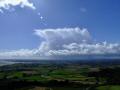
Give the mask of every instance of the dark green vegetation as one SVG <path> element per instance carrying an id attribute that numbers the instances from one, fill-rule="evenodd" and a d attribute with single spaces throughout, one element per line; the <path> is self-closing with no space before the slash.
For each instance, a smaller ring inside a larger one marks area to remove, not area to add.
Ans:
<path id="1" fill-rule="evenodd" d="M 63 62 L 65 63 L 50 61 L 52 62 L 36 63 L 17 64 L 2 66 L 0 68 L 0 90 L 120 90 L 120 77 L 119 79 L 120 73 L 120 65 L 118 64 L 111 64 L 110 62 L 109 66 L 107 63 L 106 65 L 98 63 L 88 63 L 86 64 L 79 61 L 73 62 Z"/>

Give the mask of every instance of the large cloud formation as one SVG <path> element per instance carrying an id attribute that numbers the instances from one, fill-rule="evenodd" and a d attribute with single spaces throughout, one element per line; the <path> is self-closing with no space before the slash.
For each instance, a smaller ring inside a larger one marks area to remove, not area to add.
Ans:
<path id="1" fill-rule="evenodd" d="M 120 51 L 120 45 L 116 43 L 117 44 L 110 44 L 106 42 L 98 43 L 100 42 L 95 42 L 92 38 L 90 34 L 87 29 L 81 29 L 77 27 L 78 28 L 71 28 L 55 29 L 51 29 L 39 30 L 35 30 L 35 34 L 39 36 L 39 37 L 44 39 L 43 43 L 40 45 L 40 49 L 39 50 L 43 52 L 47 55 L 54 55 L 52 56 L 57 55 L 84 55 L 88 54 L 86 55 L 95 54 L 118 54 Z"/>
<path id="2" fill-rule="evenodd" d="M 91 37 L 89 33 L 86 29 L 74 28 L 65 28 L 61 29 L 51 29 L 39 30 L 35 30 L 35 34 L 39 36 L 39 37 L 44 39 L 45 41 L 41 44 L 40 48 L 42 49 L 46 48 L 44 49 L 54 50 L 58 50 L 63 49 L 63 45 L 67 45 L 73 43 L 81 43 L 85 42 L 87 43 L 91 43 Z M 45 46 L 47 47 L 44 47 Z"/>
<path id="3" fill-rule="evenodd" d="M 32 4 L 34 3 L 32 3 L 28 0 L 0 0 L 0 12 L 3 12 L 3 9 L 8 10 L 12 7 L 16 6 L 20 6 L 21 8 L 28 7 L 32 9 L 35 9 L 35 6 Z"/>
<path id="4" fill-rule="evenodd" d="M 113 54 L 117 54 L 117 56 L 120 52 L 120 44 L 114 43 L 100 42 L 102 43 L 97 42 L 96 43 L 90 34 L 87 29 L 81 29 L 78 27 L 74 28 L 67 28 L 49 29 L 43 29 L 35 30 L 35 35 L 40 36 L 38 37 L 43 39 L 43 40 L 40 45 L 39 48 L 33 49 L 35 50 L 23 49 L 14 51 L 4 52 L 5 53 L 1 52 L 0 55 L 1 56 L 20 57 L 49 57 L 64 56 L 68 56 L 91 55 L 102 55 Z"/>

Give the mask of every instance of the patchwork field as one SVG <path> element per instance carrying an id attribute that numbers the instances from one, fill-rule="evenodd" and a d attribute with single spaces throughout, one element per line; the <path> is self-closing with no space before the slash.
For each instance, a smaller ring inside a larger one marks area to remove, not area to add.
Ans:
<path id="1" fill-rule="evenodd" d="M 8 89 L 17 90 L 87 90 L 120 90 L 120 77 L 119 79 L 120 73 L 120 66 L 118 65 L 100 65 L 80 64 L 79 62 L 73 63 L 70 62 L 66 63 L 41 63 L 43 64 L 37 63 L 33 63 L 25 64 L 27 63 L 20 64 L 16 64 L 1 66 L 0 69 L 0 88 L 3 88 L 3 90 L 10 90 Z"/>

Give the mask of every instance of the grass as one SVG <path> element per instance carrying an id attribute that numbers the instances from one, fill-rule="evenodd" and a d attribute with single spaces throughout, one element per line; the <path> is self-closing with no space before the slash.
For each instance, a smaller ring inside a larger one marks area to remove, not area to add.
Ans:
<path id="1" fill-rule="evenodd" d="M 120 90 L 120 85 L 115 85 L 117 86 L 113 85 L 109 85 L 107 86 L 102 86 L 95 88 L 98 90 Z"/>
<path id="2" fill-rule="evenodd" d="M 47 81 L 47 78 L 39 76 L 29 76 L 31 77 L 26 77 L 23 79 L 30 81 Z"/>
<path id="3" fill-rule="evenodd" d="M 70 83 L 70 87 L 58 87 L 50 89 L 49 88 L 47 89 L 37 86 L 32 86 L 29 88 L 19 89 L 20 90 L 86 90 L 84 89 L 89 87 L 87 86 L 83 88 L 73 88 L 71 84 L 72 82 L 74 87 L 74 83 L 77 87 L 77 85 L 95 85 L 97 81 L 96 77 L 94 76 L 92 77 L 88 76 L 89 71 L 90 72 L 99 71 L 100 67 L 96 66 L 97 67 L 89 66 L 84 66 L 73 64 L 69 65 L 69 64 L 64 66 L 56 65 L 49 65 L 51 64 L 45 65 L 26 65 L 18 64 L 20 65 L 15 65 L 7 67 L 2 70 L 1 69 L 0 75 L 0 79 L 7 79 L 15 81 L 17 80 L 22 81 L 22 80 L 25 81 L 29 82 L 30 81 L 37 81 L 44 84 L 48 84 L 50 80 L 51 81 L 57 80 L 57 81 L 59 84 L 61 80 L 62 81 L 66 83 L 67 79 L 69 82 L 67 83 Z M 100 86 L 105 84 L 103 83 L 106 82 L 106 78 L 104 77 L 100 77 L 99 80 L 99 87 L 93 87 L 97 90 L 120 90 L 120 85 L 116 86 L 113 86 L 108 84 L 105 86 Z M 10 71 L 8 71 L 8 68 L 10 68 Z M 116 74 L 118 78 L 118 76 L 120 75 Z M 6 68 L 6 72 L 5 70 Z M 117 72 L 118 74 L 118 71 Z M 119 78 L 118 79 L 119 81 Z"/>
<path id="4" fill-rule="evenodd" d="M 0 73 L 0 79 L 2 79 L 3 78 L 5 74 L 4 73 Z"/>
<path id="5" fill-rule="evenodd" d="M 89 68 L 88 67 L 74 66 L 74 69 L 71 65 L 71 67 L 59 68 L 56 66 L 51 66 L 47 65 L 49 66 L 40 66 L 28 67 L 27 68 L 31 69 L 26 71 L 22 70 L 20 71 L 16 71 L 8 72 L 7 77 L 11 79 L 14 78 L 12 79 L 17 79 L 15 78 L 31 81 L 42 81 L 47 80 L 45 81 L 52 80 L 68 80 L 72 81 L 70 80 L 75 81 L 85 81 L 87 79 L 89 80 L 87 76 L 84 75 L 89 71 Z M 26 75 L 28 76 L 25 76 L 24 72 L 25 74 L 25 72 L 29 72 L 31 71 L 31 73 L 34 72 L 32 73 L 36 72 L 35 76 L 34 74 L 30 74 L 27 75 L 28 74 L 26 73 Z M 0 77 L 3 78 L 4 73 L 0 73 Z M 17 67 L 26 67 L 26 66 L 23 65 L 23 66 L 18 65 Z M 12 67 L 12 68 L 16 68 L 16 65 L 15 65 L 13 66 Z"/>
<path id="6" fill-rule="evenodd" d="M 19 72 L 11 72 L 13 73 L 9 73 L 7 76 L 7 78 L 17 78 L 22 79 L 23 77 L 23 73 Z"/>
<path id="7" fill-rule="evenodd" d="M 35 88 L 27 89 L 28 88 L 22 89 L 18 89 L 21 90 L 85 90 L 85 88 L 77 88 L 65 87 L 55 87 L 51 88 L 47 87 L 33 87 Z"/>

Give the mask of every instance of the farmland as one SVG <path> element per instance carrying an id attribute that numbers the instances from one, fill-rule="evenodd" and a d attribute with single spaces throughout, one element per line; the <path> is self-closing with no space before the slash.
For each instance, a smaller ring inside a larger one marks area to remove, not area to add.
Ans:
<path id="1" fill-rule="evenodd" d="M 119 63 L 117 66 L 116 64 L 103 66 L 103 64 L 97 64 L 93 65 L 89 64 L 84 64 L 80 62 L 76 62 L 54 63 L 18 63 L 10 65 L 1 66 L 0 69 L 0 87 L 4 89 L 2 90 L 9 90 L 10 88 L 13 90 L 86 90 L 84 89 L 93 90 L 119 90 L 120 88 L 120 84 L 119 86 L 120 81 L 120 77 L 119 79 L 120 73 L 120 68 Z"/>

